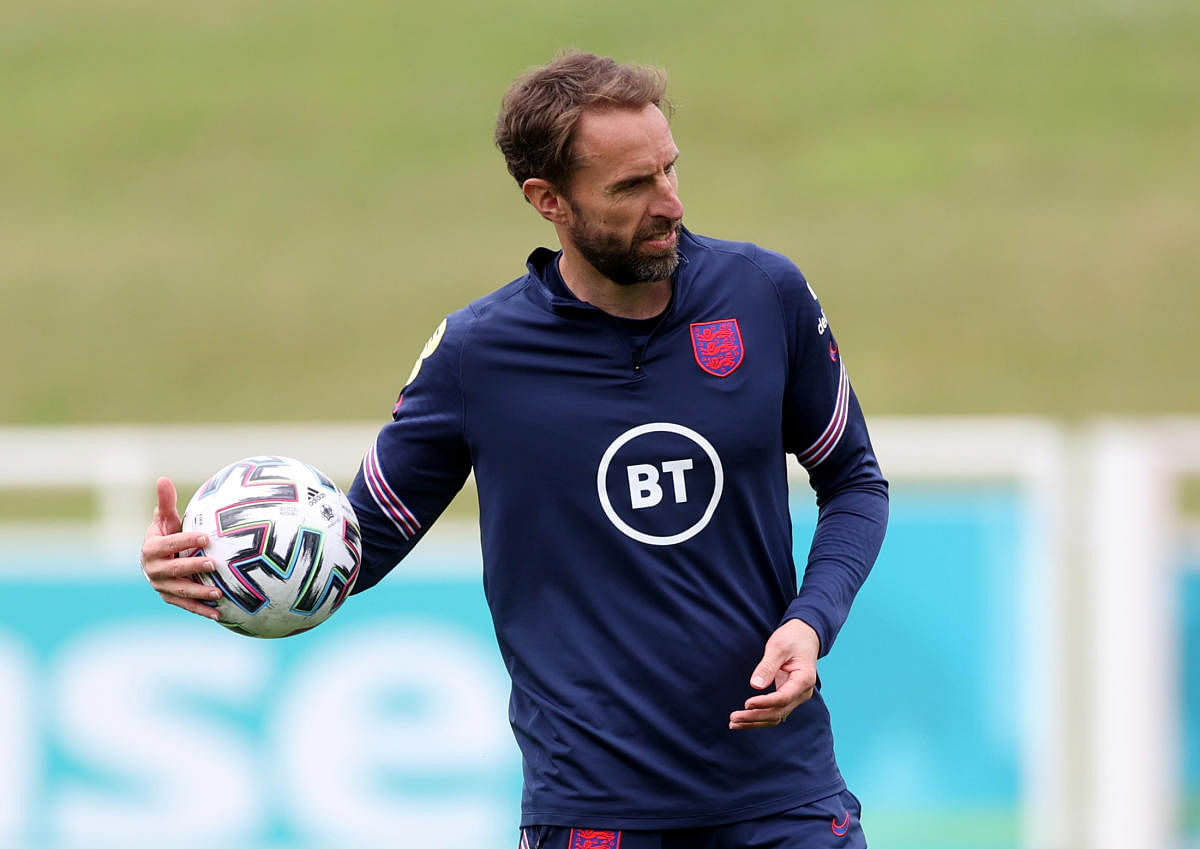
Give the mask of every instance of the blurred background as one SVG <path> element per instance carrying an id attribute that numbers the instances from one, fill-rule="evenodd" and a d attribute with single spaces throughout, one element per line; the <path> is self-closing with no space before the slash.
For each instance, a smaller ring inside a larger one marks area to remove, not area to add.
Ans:
<path id="1" fill-rule="evenodd" d="M 823 300 L 894 488 L 893 526 L 878 565 L 823 672 L 843 769 L 860 798 L 871 845 L 899 849 L 1200 847 L 1200 380 L 1200 5 L 1183 0 L 842 3 L 640 3 L 180 2 L 50 0 L 0 6 L 0 663 L 0 845 L 29 849 L 186 844 L 253 847 L 515 845 L 520 770 L 503 706 L 508 691 L 480 591 L 473 495 L 469 488 L 407 564 L 316 632 L 274 644 L 241 639 L 163 605 L 143 584 L 135 562 L 158 474 L 173 475 L 185 497 L 210 472 L 242 455 L 295 452 L 346 485 L 429 333 L 445 314 L 521 274 L 526 254 L 555 235 L 525 204 L 490 139 L 500 97 L 515 75 L 571 46 L 668 69 L 688 226 L 699 233 L 758 242 L 792 256 Z M 803 559 L 813 518 L 808 484 L 796 473 L 797 556 Z M 438 674 L 451 660 L 483 693 L 465 708 Z"/>

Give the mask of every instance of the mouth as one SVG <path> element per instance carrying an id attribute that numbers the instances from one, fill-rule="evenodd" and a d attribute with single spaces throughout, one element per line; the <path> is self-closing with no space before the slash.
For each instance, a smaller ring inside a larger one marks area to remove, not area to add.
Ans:
<path id="1" fill-rule="evenodd" d="M 663 233 L 652 233 L 650 236 L 643 239 L 643 243 L 648 247 L 654 250 L 668 250 L 674 248 L 678 240 L 679 229 L 679 225 L 675 225 Z"/>

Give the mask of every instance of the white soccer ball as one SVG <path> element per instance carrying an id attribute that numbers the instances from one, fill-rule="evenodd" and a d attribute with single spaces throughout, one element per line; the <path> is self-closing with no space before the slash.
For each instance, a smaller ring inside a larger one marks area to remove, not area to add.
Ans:
<path id="1" fill-rule="evenodd" d="M 361 533 L 349 500 L 329 478 L 307 463 L 281 456 L 257 456 L 236 461 L 214 474 L 192 497 L 183 517 L 183 530 L 207 533 L 209 544 L 197 555 L 206 555 L 216 563 L 216 571 L 199 575 L 199 581 L 219 588 L 224 595 L 213 604 L 221 615 L 220 624 L 238 633 L 265 638 L 285 637 L 315 627 L 337 610 L 349 595 L 360 570 Z"/>

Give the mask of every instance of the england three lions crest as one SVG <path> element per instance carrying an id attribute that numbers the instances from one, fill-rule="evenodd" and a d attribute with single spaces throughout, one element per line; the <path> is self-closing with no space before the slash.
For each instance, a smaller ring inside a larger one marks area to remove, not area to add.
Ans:
<path id="1" fill-rule="evenodd" d="M 741 365 L 744 355 L 744 347 L 737 319 L 725 319 L 716 321 L 690 324 L 692 346 L 696 361 L 704 371 L 718 377 L 726 377 Z"/>

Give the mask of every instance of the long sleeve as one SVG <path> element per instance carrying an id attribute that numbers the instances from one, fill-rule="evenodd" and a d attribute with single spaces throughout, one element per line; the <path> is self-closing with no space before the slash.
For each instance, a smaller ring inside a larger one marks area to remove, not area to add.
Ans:
<path id="1" fill-rule="evenodd" d="M 355 591 L 365 590 L 378 582 L 411 550 L 462 487 L 471 469 L 470 454 L 466 443 L 460 369 L 462 340 L 470 319 L 463 311 L 446 319 L 426 345 L 395 406 L 392 422 L 383 427 L 365 456 L 349 494 L 362 530 L 363 563 Z"/>
<path id="2" fill-rule="evenodd" d="M 828 653 L 878 555 L 886 528 L 889 508 L 888 489 L 872 447 L 863 413 L 850 383 L 843 356 L 815 293 L 795 267 L 779 259 L 782 270 L 777 271 L 785 321 L 788 325 L 791 364 L 783 411 L 784 445 L 808 471 L 819 509 L 818 520 L 798 595 L 788 607 L 783 619 L 800 618 L 812 626 L 820 638 L 822 655 Z"/>

